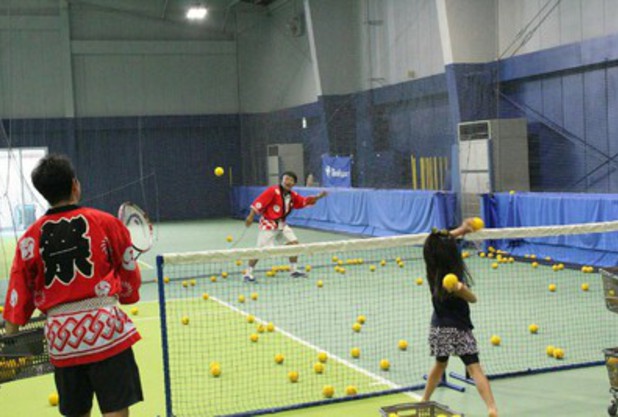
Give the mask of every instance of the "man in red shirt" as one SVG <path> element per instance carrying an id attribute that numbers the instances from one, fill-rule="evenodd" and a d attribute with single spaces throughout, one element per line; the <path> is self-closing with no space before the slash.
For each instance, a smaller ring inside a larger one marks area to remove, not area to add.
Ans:
<path id="1" fill-rule="evenodd" d="M 81 198 L 81 186 L 67 157 L 56 155 L 49 155 L 39 161 L 32 173 L 32 183 L 52 207 L 29 228 L 19 240 L 13 262 L 3 315 L 8 334 L 19 332 L 19 326 L 26 324 L 36 308 L 47 315 L 45 334 L 60 401 L 60 411 L 63 416 L 89 417 L 94 393 L 104 417 L 128 417 L 130 405 L 143 400 L 139 373 L 131 346 L 140 339 L 139 333 L 127 315 L 118 307 L 118 303 L 129 304 L 138 302 L 141 275 L 133 255 L 130 234 L 120 220 L 104 212 L 76 205 Z"/>
<path id="2" fill-rule="evenodd" d="M 293 245 L 299 243 L 291 227 L 287 225 L 286 218 L 293 209 L 301 209 L 313 205 L 328 194 L 324 191 L 314 196 L 304 197 L 291 190 L 297 182 L 297 177 L 294 172 L 288 171 L 282 174 L 280 185 L 275 185 L 266 189 L 251 205 L 250 212 L 245 221 L 246 227 L 250 227 L 256 214 L 261 215 L 259 225 L 258 248 L 274 247 L 275 240 L 285 241 L 287 245 Z M 297 269 L 297 257 L 290 257 L 290 276 L 295 277 L 306 277 L 305 273 Z M 249 260 L 249 265 L 244 276 L 245 282 L 257 282 L 253 276 L 253 269 L 257 263 L 257 259 Z"/>

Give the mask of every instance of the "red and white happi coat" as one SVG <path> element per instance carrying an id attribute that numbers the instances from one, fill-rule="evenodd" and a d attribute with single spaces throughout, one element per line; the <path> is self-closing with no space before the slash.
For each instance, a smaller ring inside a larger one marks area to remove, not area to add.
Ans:
<path id="1" fill-rule="evenodd" d="M 141 338 L 131 320 L 116 304 L 132 304 L 138 301 L 141 275 L 134 257 L 129 232 L 121 221 L 109 214 L 93 209 L 76 206 L 65 206 L 50 210 L 30 227 L 19 240 L 12 267 L 3 316 L 7 321 L 19 325 L 26 324 L 36 308 L 48 315 L 45 330 L 51 363 L 58 367 L 72 366 L 96 362 L 111 357 L 128 348 Z"/>
<path id="2" fill-rule="evenodd" d="M 316 200 L 315 196 L 304 197 L 293 191 L 291 191 L 285 195 L 280 185 L 274 185 L 269 187 L 256 198 L 251 207 L 257 214 L 261 215 L 259 226 L 259 230 L 271 230 L 282 229 L 285 224 L 286 217 L 290 214 L 293 209 L 300 209 L 315 204 Z"/>

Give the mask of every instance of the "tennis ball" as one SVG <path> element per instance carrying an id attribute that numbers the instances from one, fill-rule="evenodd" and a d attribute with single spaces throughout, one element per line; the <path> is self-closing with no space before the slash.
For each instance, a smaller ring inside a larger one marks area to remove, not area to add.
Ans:
<path id="1" fill-rule="evenodd" d="M 240 260 L 236 260 L 235 263 L 237 266 L 241 266 L 242 265 L 242 261 Z"/>
<path id="2" fill-rule="evenodd" d="M 546 348 L 546 354 L 551 357 L 553 357 L 554 353 L 555 347 L 551 345 L 548 345 Z"/>
<path id="3" fill-rule="evenodd" d="M 390 367 L 390 362 L 386 359 L 382 359 L 380 362 L 380 368 L 384 371 L 388 371 Z"/>
<path id="4" fill-rule="evenodd" d="M 398 265 L 400 268 L 404 268 L 405 265 L 404 262 L 399 262 Z"/>
<path id="5" fill-rule="evenodd" d="M 546 258 L 545 256 L 545 260 L 549 262 L 550 260 L 551 262 L 551 257 L 547 256 Z"/>
<path id="6" fill-rule="evenodd" d="M 553 284 L 549 284 L 548 288 L 550 292 L 555 292 L 557 287 L 556 286 L 556 285 L 552 283 Z"/>
<path id="7" fill-rule="evenodd" d="M 239 295 L 238 298 L 238 302 L 240 303 L 244 303 L 246 299 L 244 295 Z"/>
<path id="8" fill-rule="evenodd" d="M 361 324 L 364 324 L 366 321 L 366 317 L 363 315 L 359 315 L 357 318 L 357 322 Z"/>
<path id="9" fill-rule="evenodd" d="M 222 177 L 220 176 L 224 175 L 224 169 L 221 167 L 216 167 L 214 170 L 214 174 L 218 177 Z"/>
<path id="10" fill-rule="evenodd" d="M 516 192 L 514 190 L 510 190 L 509 193 L 510 195 L 514 195 Z"/>
<path id="11" fill-rule="evenodd" d="M 233 240 L 233 236 L 231 235 L 227 235 L 226 240 L 228 242 L 232 242 Z"/>
<path id="12" fill-rule="evenodd" d="M 220 367 L 220 363 L 216 361 L 212 361 L 209 365 L 210 368 L 216 367 Z"/>
<path id="13" fill-rule="evenodd" d="M 318 355 L 318 360 L 323 363 L 326 363 L 328 359 L 328 356 L 326 352 L 320 352 Z"/>
<path id="14" fill-rule="evenodd" d="M 553 266 L 552 264 L 552 270 L 555 271 L 559 271 L 560 269 L 558 264 L 554 264 Z"/>
<path id="15" fill-rule="evenodd" d="M 280 354 L 276 354 L 274 358 L 275 363 L 280 365 L 281 364 L 284 362 L 284 355 Z"/>
<path id="16" fill-rule="evenodd" d="M 337 263 L 340 267 L 341 266 L 344 264 L 343 260 L 338 260 Z"/>
<path id="17" fill-rule="evenodd" d="M 182 287 L 187 288 L 188 288 L 189 284 L 189 282 L 187 281 L 182 281 L 182 284 L 181 282 Z"/>
<path id="18" fill-rule="evenodd" d="M 131 312 L 132 315 L 137 315 L 139 314 L 139 310 L 138 307 L 133 307 L 130 312 Z"/>
<path id="19" fill-rule="evenodd" d="M 170 282 L 170 278 L 168 276 L 164 276 L 163 281 L 166 285 L 167 284 Z"/>
<path id="20" fill-rule="evenodd" d="M 374 265 L 370 265 L 369 268 L 370 271 L 373 272 L 376 270 L 376 266 Z"/>
<path id="21" fill-rule="evenodd" d="M 497 269 L 499 266 L 499 264 L 495 262 L 491 264 L 491 268 L 493 269 Z"/>
<path id="22" fill-rule="evenodd" d="M 337 256 L 333 256 L 332 258 L 332 262 L 337 263 L 338 263 L 339 259 Z"/>
<path id="23" fill-rule="evenodd" d="M 184 316 L 181 319 L 181 323 L 184 325 L 188 325 L 190 321 L 189 318 L 190 317 Z"/>
<path id="24" fill-rule="evenodd" d="M 266 274 L 268 277 L 272 277 L 275 276 L 275 272 L 271 270 L 270 270 L 266 272 Z"/>
<path id="25" fill-rule="evenodd" d="M 419 278 L 416 279 L 416 284 L 420 286 L 421 285 L 423 284 L 423 279 L 419 277 Z"/>
<path id="26" fill-rule="evenodd" d="M 479 217 L 474 217 L 471 221 L 471 226 L 475 232 L 476 231 L 477 231 L 483 228 L 484 228 L 485 225 L 483 220 Z"/>
<path id="27" fill-rule="evenodd" d="M 537 268 L 539 264 L 537 263 L 539 262 L 534 262 L 530 265 L 534 268 Z"/>
<path id="28" fill-rule="evenodd" d="M 295 383 L 298 381 L 299 377 L 299 373 L 295 371 L 292 371 L 288 373 L 288 378 L 290 382 Z"/>
<path id="29" fill-rule="evenodd" d="M 222 278 L 226 279 L 228 276 L 229 275 L 227 271 L 226 273 L 225 271 L 221 273 Z"/>
<path id="30" fill-rule="evenodd" d="M 323 286 L 323 282 L 322 280 L 318 280 L 316 284 L 318 288 L 322 288 Z"/>
<path id="31" fill-rule="evenodd" d="M 209 298 L 209 294 L 207 293 L 203 293 L 202 296 L 203 300 L 208 300 Z"/>
<path id="32" fill-rule="evenodd" d="M 480 252 L 478 255 L 479 257 L 484 258 L 486 257 L 486 254 L 484 252 Z"/>
<path id="33" fill-rule="evenodd" d="M 361 353 L 360 348 L 356 347 L 355 347 L 351 349 L 350 353 L 353 358 L 359 358 Z"/>
<path id="34" fill-rule="evenodd" d="M 564 350 L 560 348 L 555 348 L 553 352 L 553 357 L 556 359 L 563 359 L 565 354 Z"/>
<path id="35" fill-rule="evenodd" d="M 217 283 L 217 277 L 215 276 L 211 276 L 210 278 L 211 282 L 215 283 L 216 281 Z"/>
<path id="36" fill-rule="evenodd" d="M 402 339 L 398 341 L 398 348 L 403 351 L 407 350 L 408 346 L 408 342 L 407 341 Z"/>
<path id="37" fill-rule="evenodd" d="M 255 301 L 256 300 L 258 299 L 258 293 L 254 293 L 256 292 L 252 293 L 251 292 L 250 298 L 251 296 L 251 299 Z"/>
<path id="38" fill-rule="evenodd" d="M 196 280 L 194 279 L 190 280 L 189 282 L 191 286 L 195 286 L 196 284 Z"/>
<path id="39" fill-rule="evenodd" d="M 589 284 L 587 283 L 582 283 L 581 286 L 581 290 L 585 292 L 589 290 Z"/>
<path id="40" fill-rule="evenodd" d="M 531 254 L 530 257 L 531 259 L 535 259 L 538 257 L 534 254 Z"/>
<path id="41" fill-rule="evenodd" d="M 255 333 L 250 335 L 250 340 L 255 343 L 259 340 L 259 335 Z"/>
<path id="42" fill-rule="evenodd" d="M 501 339 L 500 337 L 496 335 L 492 335 L 490 340 L 491 344 L 495 346 L 499 346 L 501 343 Z"/>
<path id="43" fill-rule="evenodd" d="M 357 395 L 358 391 L 356 386 L 351 385 L 346 387 L 345 390 L 346 395 L 351 396 Z"/>
<path id="44" fill-rule="evenodd" d="M 55 407 L 56 406 L 59 404 L 59 397 L 58 393 L 54 392 L 55 393 L 51 393 L 48 397 L 48 401 L 50 405 L 51 406 Z"/>
<path id="45" fill-rule="evenodd" d="M 362 328 L 362 325 L 359 323 L 354 323 L 352 327 L 353 331 L 356 332 L 360 332 Z"/>
<path id="46" fill-rule="evenodd" d="M 313 369 L 316 374 L 322 374 L 324 371 L 324 364 L 320 362 L 318 362 L 313 365 Z"/>
<path id="47" fill-rule="evenodd" d="M 445 289 L 450 290 L 452 290 L 456 288 L 458 282 L 459 282 L 458 278 L 455 274 L 449 273 L 443 278 L 442 285 Z"/>
<path id="48" fill-rule="evenodd" d="M 266 329 L 264 325 L 260 324 L 259 324 L 256 329 L 257 329 L 258 333 L 264 333 Z"/>
<path id="49" fill-rule="evenodd" d="M 266 326 L 266 330 L 269 332 L 274 332 L 275 330 L 275 325 L 271 322 L 269 322 Z"/>
<path id="50" fill-rule="evenodd" d="M 531 324 L 530 326 L 529 324 L 529 330 L 531 334 L 536 334 L 538 332 L 539 328 L 539 326 L 535 324 Z"/>
<path id="51" fill-rule="evenodd" d="M 210 369 L 210 374 L 215 378 L 220 376 L 221 374 L 221 370 L 220 366 L 216 365 L 217 366 L 212 366 Z"/>
<path id="52" fill-rule="evenodd" d="M 255 317 L 252 315 L 248 315 L 246 321 L 247 319 L 247 323 L 251 324 L 255 322 Z"/>
<path id="53" fill-rule="evenodd" d="M 389 412 L 388 417 L 399 417 L 397 413 L 390 413 Z"/>
<path id="54" fill-rule="evenodd" d="M 384 267 L 386 265 L 386 261 L 385 260 L 381 260 L 380 265 L 380 266 Z"/>
<path id="55" fill-rule="evenodd" d="M 324 397 L 329 398 L 333 397 L 335 391 L 334 387 L 330 385 L 327 385 L 323 387 L 322 393 Z"/>
<path id="56" fill-rule="evenodd" d="M 311 265 L 305 265 L 305 270 L 306 272 L 310 272 L 312 268 Z"/>
<path id="57" fill-rule="evenodd" d="M 401 257 L 396 257 L 395 261 L 398 263 L 402 262 L 402 261 Z"/>

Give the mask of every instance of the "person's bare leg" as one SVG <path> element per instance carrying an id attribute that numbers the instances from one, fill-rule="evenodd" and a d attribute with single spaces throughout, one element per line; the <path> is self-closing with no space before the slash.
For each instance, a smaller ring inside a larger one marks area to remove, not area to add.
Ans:
<path id="1" fill-rule="evenodd" d="M 487 406 L 488 412 L 488 417 L 498 417 L 498 413 L 493 395 L 489 382 L 482 369 L 479 363 L 475 363 L 467 366 L 466 368 L 469 374 L 475 382 L 478 391 L 481 397 Z"/>
<path id="2" fill-rule="evenodd" d="M 449 361 L 443 362 L 436 361 L 430 372 L 428 376 L 427 382 L 423 396 L 422 401 L 429 401 L 429 400 L 435 389 L 440 382 L 445 370 L 446 370 Z"/>
<path id="3" fill-rule="evenodd" d="M 289 257 L 289 260 L 290 264 L 296 264 L 298 260 L 298 257 L 296 256 L 292 256 L 294 257 Z M 296 239 L 295 241 L 287 242 L 286 245 L 298 245 L 299 243 Z"/>

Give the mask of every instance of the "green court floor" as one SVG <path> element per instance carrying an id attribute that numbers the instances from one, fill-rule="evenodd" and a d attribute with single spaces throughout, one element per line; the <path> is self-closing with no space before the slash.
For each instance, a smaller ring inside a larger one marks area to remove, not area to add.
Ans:
<path id="1" fill-rule="evenodd" d="M 584 416 L 604 416 L 610 400 L 607 373 L 603 366 L 497 380 L 491 382 L 502 416 L 536 416 L 541 417 L 558 415 L 567 417 Z M 133 317 L 144 339 L 134 347 L 140 367 L 146 400 L 132 409 L 132 416 L 152 417 L 164 415 L 163 375 L 161 360 L 161 346 L 158 313 L 158 304 L 156 300 L 157 284 L 147 282 L 142 289 L 142 300 L 138 305 L 139 313 Z M 157 227 L 158 240 L 153 251 L 141 258 L 145 280 L 154 278 L 154 254 L 162 252 L 179 252 L 193 250 L 222 249 L 231 245 L 226 240 L 227 235 L 238 236 L 242 230 L 242 222 L 229 220 L 219 220 L 204 222 L 180 222 L 161 225 Z M 0 387 L 0 407 L 2 415 L 19 416 L 49 416 L 58 415 L 58 410 L 47 404 L 47 396 L 54 391 L 53 377 L 47 376 L 5 384 Z M 400 394 L 281 413 L 277 416 L 345 417 L 356 416 L 377 417 L 379 407 L 414 400 L 408 395 Z M 448 405 L 470 417 L 485 415 L 483 404 L 473 386 L 467 386 L 466 392 L 462 393 L 443 388 L 438 389 L 433 399 Z M 345 239 L 349 236 L 300 229 L 296 229 L 298 237 L 305 242 Z M 257 231 L 254 227 L 237 247 L 249 247 L 254 244 Z M 0 296 L 4 295 L 5 282 L 0 279 Z M 452 360 L 452 368 L 461 372 L 461 365 Z M 234 387 L 242 388 L 242 383 L 232 383 Z M 606 311 L 598 314 L 612 314 Z"/>

